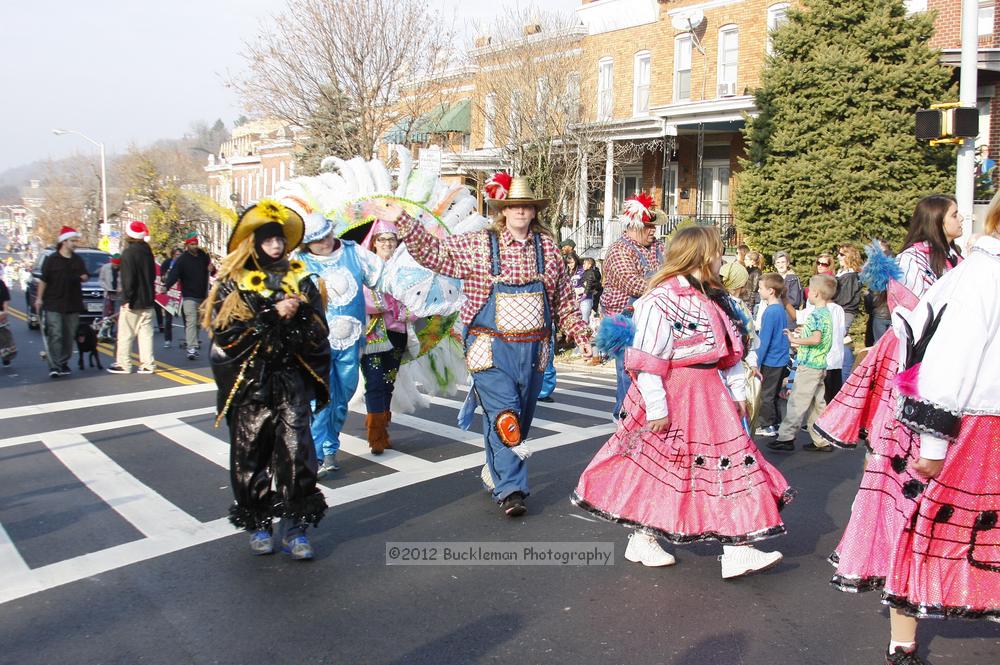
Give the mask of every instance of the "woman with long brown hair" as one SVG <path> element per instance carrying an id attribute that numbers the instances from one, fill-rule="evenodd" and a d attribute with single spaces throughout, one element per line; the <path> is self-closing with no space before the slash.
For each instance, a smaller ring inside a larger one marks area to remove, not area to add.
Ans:
<path id="1" fill-rule="evenodd" d="M 831 583 L 840 590 L 853 593 L 884 589 L 896 545 L 894 536 L 905 528 L 913 511 L 916 488 L 922 488 L 924 483 L 912 466 L 919 451 L 919 438 L 896 418 L 901 395 L 897 382 L 901 327 L 888 332 L 871 349 L 863 362 L 856 367 L 840 391 L 814 426 L 815 431 L 837 446 L 851 448 L 865 439 L 869 451 L 863 477 L 852 507 L 852 514 L 840 542 L 829 558 L 837 567 Z M 923 198 L 916 206 L 904 246 L 894 262 L 872 246 L 869 251 L 869 264 L 880 262 L 885 265 L 883 280 L 893 318 L 917 309 L 921 298 L 941 276 L 958 264 L 961 258 L 954 240 L 960 236 L 962 218 L 952 197 L 945 195 L 933 195 Z M 893 614 L 894 622 L 905 621 L 903 615 Z M 871 265 L 864 272 L 876 272 Z"/>
<path id="2" fill-rule="evenodd" d="M 675 233 L 661 269 L 652 277 L 647 293 L 635 302 L 635 337 L 624 358 L 625 367 L 635 378 L 625 398 L 624 413 L 617 431 L 584 471 L 571 500 L 578 506 L 598 516 L 635 529 L 625 553 L 626 559 L 652 567 L 674 564 L 674 558 L 657 544 L 657 536 L 678 544 L 714 539 L 723 544 L 722 577 L 731 578 L 769 568 L 782 560 L 780 552 L 764 553 L 749 545 L 785 532 L 779 511 L 793 495 L 782 475 L 762 456 L 742 424 L 746 415 L 742 333 L 744 324 L 718 280 L 723 247 L 716 229 L 690 226 Z"/>

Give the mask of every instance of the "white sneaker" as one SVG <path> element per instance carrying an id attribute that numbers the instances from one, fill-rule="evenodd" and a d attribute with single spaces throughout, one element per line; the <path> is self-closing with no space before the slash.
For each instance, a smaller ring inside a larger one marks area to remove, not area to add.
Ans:
<path id="1" fill-rule="evenodd" d="M 676 563 L 675 557 L 662 549 L 654 536 L 634 531 L 630 536 L 624 555 L 625 559 L 632 562 L 641 563 L 645 566 L 654 567 L 670 566 Z"/>
<path id="2" fill-rule="evenodd" d="M 722 578 L 729 579 L 766 570 L 776 565 L 783 559 L 783 555 L 778 551 L 770 552 L 763 552 L 751 546 L 723 546 L 723 555 L 718 558 L 721 562 Z"/>
<path id="3" fill-rule="evenodd" d="M 755 436 L 768 437 L 773 437 L 777 436 L 778 430 L 774 425 L 766 427 L 759 427 L 755 432 Z"/>

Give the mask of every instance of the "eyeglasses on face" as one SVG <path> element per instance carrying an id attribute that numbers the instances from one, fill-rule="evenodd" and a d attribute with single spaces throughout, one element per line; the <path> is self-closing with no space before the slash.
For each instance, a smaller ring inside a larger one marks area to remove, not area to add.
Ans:
<path id="1" fill-rule="evenodd" d="M 829 262 L 817 261 L 817 265 L 825 267 L 829 267 L 830 265 L 830 263 Z"/>
<path id="2" fill-rule="evenodd" d="M 398 240 L 394 237 L 388 236 L 390 237 L 379 237 L 374 240 L 380 243 L 395 244 Z"/>

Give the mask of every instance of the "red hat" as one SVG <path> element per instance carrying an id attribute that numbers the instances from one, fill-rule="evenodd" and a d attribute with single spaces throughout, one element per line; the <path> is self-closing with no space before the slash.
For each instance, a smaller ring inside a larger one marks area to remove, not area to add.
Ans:
<path id="1" fill-rule="evenodd" d="M 60 230 L 58 237 L 58 242 L 60 243 L 66 240 L 73 238 L 79 238 L 80 234 L 76 230 L 72 228 L 67 226 L 63 226 Z"/>
<path id="2" fill-rule="evenodd" d="M 199 241 L 198 240 L 198 236 L 197 232 L 192 231 L 185 235 L 184 241 L 183 241 L 185 245 L 192 244 L 197 245 Z"/>
<path id="3" fill-rule="evenodd" d="M 111 256 L 110 261 L 111 265 L 119 265 L 121 261 L 120 256 L 120 254 L 116 253 Z"/>
<path id="4" fill-rule="evenodd" d="M 145 224 L 140 221 L 133 221 L 128 224 L 126 231 L 127 237 L 138 240 L 143 240 L 148 236 L 149 232 Z"/>
<path id="5" fill-rule="evenodd" d="M 655 202 L 652 196 L 643 191 L 625 199 L 621 216 L 624 220 L 627 227 L 640 228 L 647 224 L 661 225 L 668 221 L 666 217 L 662 212 L 655 209 Z"/>

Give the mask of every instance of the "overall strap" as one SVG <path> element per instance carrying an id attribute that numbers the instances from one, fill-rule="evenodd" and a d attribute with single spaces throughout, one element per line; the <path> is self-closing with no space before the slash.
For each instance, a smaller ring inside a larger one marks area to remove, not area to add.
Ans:
<path id="1" fill-rule="evenodd" d="M 489 229 L 488 236 L 490 245 L 491 267 L 491 275 L 495 277 L 500 275 L 500 267 L 499 246 L 498 237 L 495 231 Z"/>
<path id="2" fill-rule="evenodd" d="M 544 274 L 544 266 L 545 268 L 544 256 L 540 233 L 537 231 L 533 233 L 533 237 L 536 260 L 536 268 L 537 274 L 541 275 Z"/>

